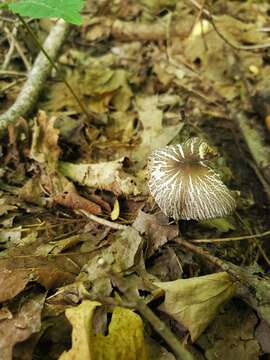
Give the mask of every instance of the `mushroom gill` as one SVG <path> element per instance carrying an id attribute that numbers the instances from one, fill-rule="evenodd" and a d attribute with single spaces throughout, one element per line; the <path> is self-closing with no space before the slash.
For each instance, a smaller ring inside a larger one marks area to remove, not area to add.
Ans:
<path id="1" fill-rule="evenodd" d="M 160 208 L 168 217 L 172 217 L 176 220 L 183 219 L 188 219 L 202 220 L 226 216 L 234 210 L 236 206 L 235 201 L 230 191 L 221 180 L 219 175 L 212 169 L 208 165 L 210 159 L 218 154 L 202 139 L 194 137 L 181 144 L 167 146 L 152 153 L 149 159 L 148 167 L 149 171 L 149 188 L 151 194 Z"/>

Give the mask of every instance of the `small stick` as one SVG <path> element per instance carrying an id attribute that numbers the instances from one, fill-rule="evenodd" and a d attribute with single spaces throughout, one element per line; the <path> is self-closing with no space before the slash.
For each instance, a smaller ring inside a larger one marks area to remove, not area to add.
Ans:
<path id="1" fill-rule="evenodd" d="M 37 46 L 47 59 L 52 67 L 57 73 L 61 78 L 61 79 L 68 89 L 74 98 L 84 114 L 85 114 L 88 119 L 89 117 L 88 111 L 84 104 L 73 89 L 69 82 L 67 81 L 65 77 L 62 76 L 60 71 L 54 60 L 47 51 L 42 45 L 39 41 L 35 34 L 24 19 L 23 17 L 18 14 L 17 15 L 17 16 L 28 32 L 34 41 Z"/>
<path id="2" fill-rule="evenodd" d="M 22 77 L 26 77 L 27 75 L 27 73 L 25 72 L 21 72 L 10 70 L 0 70 L 0 77 L 1 75 L 5 76 Z"/>
<path id="3" fill-rule="evenodd" d="M 128 228 L 128 226 L 126 225 L 119 224 L 99 217 L 95 215 L 91 214 L 88 212 L 84 210 L 80 209 L 79 212 L 83 214 L 89 218 L 90 219 L 102 225 L 118 230 L 123 230 Z"/>
<path id="4" fill-rule="evenodd" d="M 119 289 L 123 295 L 123 298 L 128 302 L 128 306 L 133 307 L 151 324 L 153 328 L 166 342 L 170 347 L 176 357 L 177 360 L 194 360 L 193 356 L 183 345 L 180 340 L 173 333 L 167 325 L 158 318 L 158 317 L 137 294 L 135 293 L 134 288 L 129 288 L 128 284 L 125 279 L 110 270 L 109 274 L 108 274 L 112 281 Z"/>
<path id="5" fill-rule="evenodd" d="M 7 37 L 9 41 L 9 49 L 6 55 L 3 63 L 1 67 L 2 70 L 6 70 L 8 67 L 15 48 L 14 39 L 7 36 Z M 7 28 L 4 28 L 5 32 Z M 12 31 L 15 31 L 16 27 L 15 29 Z"/>
<path id="6" fill-rule="evenodd" d="M 193 360 L 193 357 L 191 353 L 185 349 L 180 340 L 174 335 L 166 324 L 160 320 L 158 316 L 147 306 L 143 300 L 136 298 L 135 301 L 135 306 L 138 312 L 151 324 L 154 329 L 166 342 L 171 348 L 177 360 Z M 134 296 L 133 299 L 134 302 Z"/>
<path id="7" fill-rule="evenodd" d="M 16 122 L 19 117 L 24 115 L 30 111 L 38 97 L 47 77 L 51 71 L 51 65 L 42 52 L 37 57 L 31 71 L 14 104 L 4 113 L 0 115 L 0 133 L 6 129 L 8 125 Z M 52 29 L 46 40 L 45 39 L 44 47 L 50 55 L 52 59 L 56 58 L 58 52 L 67 34 L 69 25 L 62 20 L 58 20 L 56 24 Z"/>
<path id="8" fill-rule="evenodd" d="M 24 53 L 15 37 L 17 32 L 17 28 L 13 28 L 15 29 L 11 32 L 7 27 L 4 29 L 7 35 L 10 40 L 14 45 L 24 64 L 27 71 L 30 72 L 31 70 L 31 65 Z"/>
<path id="9" fill-rule="evenodd" d="M 204 257 L 211 263 L 217 266 L 223 270 L 231 274 L 230 267 L 227 264 L 227 263 L 212 255 L 209 252 L 202 248 L 198 246 L 194 245 L 188 241 L 179 238 L 175 238 L 174 241 L 178 244 L 190 250 L 195 253 Z M 232 275 L 235 277 L 235 276 L 234 272 Z"/>
<path id="10" fill-rule="evenodd" d="M 270 235 L 270 230 L 266 231 L 267 232 L 257 234 L 241 236 L 237 237 L 218 238 L 208 239 L 199 239 L 189 240 L 189 242 L 196 243 L 216 243 L 223 242 L 238 241 L 250 239 L 265 237 L 269 235 Z"/>
<path id="11" fill-rule="evenodd" d="M 199 4 L 196 0 L 189 0 L 189 2 L 195 6 L 198 10 L 204 14 L 206 18 L 211 24 L 218 35 L 225 43 L 236 50 L 242 50 L 251 51 L 255 50 L 264 49 L 270 47 L 270 43 L 254 45 L 244 45 L 234 44 L 229 41 L 220 31 L 217 26 L 215 21 L 216 17 L 213 16 L 210 11 L 203 9 L 203 5 Z"/>

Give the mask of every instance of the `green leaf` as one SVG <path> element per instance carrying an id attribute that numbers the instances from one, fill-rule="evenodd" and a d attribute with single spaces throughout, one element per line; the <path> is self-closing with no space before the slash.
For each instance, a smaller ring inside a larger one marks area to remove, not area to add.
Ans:
<path id="1" fill-rule="evenodd" d="M 208 228 L 213 229 L 217 229 L 219 232 L 224 233 L 231 231 L 229 230 L 234 230 L 236 229 L 233 223 L 233 219 L 229 217 L 225 217 L 227 218 L 222 218 L 212 219 L 200 221 L 200 224 L 205 227 Z"/>
<path id="2" fill-rule="evenodd" d="M 8 4 L 6 3 L 2 3 L 1 5 L 0 3 L 0 8 L 8 8 Z"/>
<path id="3" fill-rule="evenodd" d="M 28 16 L 34 18 L 48 18 L 55 17 L 64 19 L 67 22 L 78 25 L 82 23 L 80 12 L 84 4 L 84 0 L 21 0 L 8 5 L 10 10 L 15 13 L 17 13 L 22 16 Z"/>

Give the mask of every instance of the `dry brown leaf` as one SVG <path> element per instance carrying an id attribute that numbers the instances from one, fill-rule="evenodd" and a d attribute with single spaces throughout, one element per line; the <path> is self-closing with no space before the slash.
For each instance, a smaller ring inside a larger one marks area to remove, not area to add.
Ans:
<path id="1" fill-rule="evenodd" d="M 153 214 L 155 215 L 148 214 L 140 210 L 132 226 L 142 235 L 147 239 L 147 253 L 149 257 L 157 250 L 169 241 L 173 239 L 178 236 L 179 231 L 177 225 L 169 225 L 168 220 L 163 214 Z"/>
<path id="2" fill-rule="evenodd" d="M 159 96 L 140 96 L 142 97 L 137 97 L 136 102 L 139 119 L 142 124 L 143 128 L 141 136 L 141 142 L 138 147 L 134 150 L 132 154 L 132 158 L 138 163 L 140 168 L 143 168 L 147 162 L 149 156 L 152 151 L 167 145 L 180 131 L 184 124 L 179 122 L 177 125 L 169 126 L 163 126 L 163 111 L 158 107 L 159 103 Z"/>
<path id="3" fill-rule="evenodd" d="M 59 171 L 65 176 L 72 180 L 89 187 L 111 191 L 117 195 L 137 195 L 142 192 L 141 185 L 138 180 L 138 179 L 124 171 L 123 166 L 125 158 L 121 158 L 113 161 L 97 163 L 98 164 L 75 164 L 64 162 L 59 162 Z"/>
<path id="4" fill-rule="evenodd" d="M 6 360 L 12 360 L 12 353 L 14 345 L 27 339 L 31 335 L 39 331 L 41 327 L 41 311 L 42 311 L 45 298 L 44 294 L 33 296 L 25 301 L 18 307 L 17 311 L 12 313 L 12 317 L 1 321 L 0 324 L 0 353 L 1 359 Z"/>

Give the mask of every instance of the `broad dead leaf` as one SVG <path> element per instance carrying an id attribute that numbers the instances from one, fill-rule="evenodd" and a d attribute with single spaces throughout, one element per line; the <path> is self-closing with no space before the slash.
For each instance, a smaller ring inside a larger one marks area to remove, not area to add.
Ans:
<path id="1" fill-rule="evenodd" d="M 64 162 L 59 162 L 59 169 L 62 174 L 72 180 L 89 187 L 111 191 L 117 195 L 137 195 L 141 193 L 141 185 L 137 179 L 124 171 L 123 166 L 124 158 L 107 162 L 103 162 L 95 164 L 75 164 Z"/>
<path id="2" fill-rule="evenodd" d="M 46 113 L 42 111 L 40 111 L 35 121 L 35 124 L 33 130 L 33 137 L 32 144 L 30 152 L 30 157 L 40 163 L 46 163 L 50 171 L 54 171 L 57 165 L 58 160 L 60 153 L 60 149 L 58 143 L 59 130 L 54 127 L 54 123 L 57 117 L 52 117 L 48 120 Z"/>
<path id="3" fill-rule="evenodd" d="M 168 225 L 168 219 L 162 214 L 156 215 L 148 214 L 140 210 L 133 224 L 133 226 L 140 234 L 145 236 L 148 242 L 147 245 L 147 253 L 150 257 L 158 249 L 169 241 L 178 236 L 178 225 Z"/>
<path id="4" fill-rule="evenodd" d="M 131 227 L 127 227 L 127 229 L 119 230 L 113 234 L 112 239 L 112 244 L 108 247 L 101 249 L 98 255 L 92 258 L 85 267 L 84 270 L 88 272 L 88 280 L 92 281 L 104 275 L 104 267 L 109 266 L 111 266 L 113 271 L 119 272 L 121 271 L 125 271 L 136 265 L 140 256 L 143 244 L 143 239 L 140 235 L 137 230 Z M 100 265 L 100 260 L 102 259 L 103 266 Z"/>
<path id="5" fill-rule="evenodd" d="M 187 279 L 181 279 L 169 282 L 162 282 L 154 283 L 165 291 L 165 298 L 164 307 L 165 311 L 182 324 L 189 330 L 192 341 L 195 341 L 215 317 L 223 304 L 227 302 L 235 293 L 235 287 L 227 272 L 221 272 L 219 273 Z"/>
<path id="6" fill-rule="evenodd" d="M 230 306 L 227 306 L 224 312 L 218 315 L 211 325 L 210 325 L 205 334 L 202 335 L 198 341 L 200 346 L 204 349 L 207 360 L 217 360 L 215 359 L 224 360 L 230 359 L 247 360 L 258 360 L 260 357 L 260 352 L 261 350 L 258 342 L 254 336 L 254 330 L 257 329 L 258 320 L 253 310 L 243 304 L 238 307 L 231 301 Z M 269 332 L 265 334 L 268 336 L 267 341 L 269 347 Z"/>
<path id="7" fill-rule="evenodd" d="M 29 271 L 21 269 L 17 270 L 10 270 L 6 268 L 2 268 L 0 271 L 0 302 L 3 302 L 13 298 L 19 293 L 23 290 L 29 281 Z"/>
<path id="8" fill-rule="evenodd" d="M 6 319 L 2 319 L 0 323 L 0 353 L 1 359 L 6 360 L 12 360 L 12 353 L 14 345 L 25 340 L 32 334 L 39 331 L 41 327 L 41 310 L 42 312 L 45 296 L 40 294 L 28 299 L 23 301 L 23 304 L 20 305 L 16 311 L 12 312 L 12 316 L 8 316 Z"/>
<path id="9" fill-rule="evenodd" d="M 133 152 L 132 157 L 134 160 L 138 162 L 141 168 L 146 164 L 148 157 L 152 151 L 158 148 L 165 146 L 176 136 L 183 126 L 183 123 L 178 123 L 177 125 L 169 126 L 163 126 L 162 122 L 163 120 L 163 111 L 158 107 L 159 101 L 158 96 L 146 96 L 144 97 L 137 97 L 136 101 L 139 118 L 140 122 L 142 123 L 143 129 L 141 136 L 141 142 L 137 149 Z"/>

